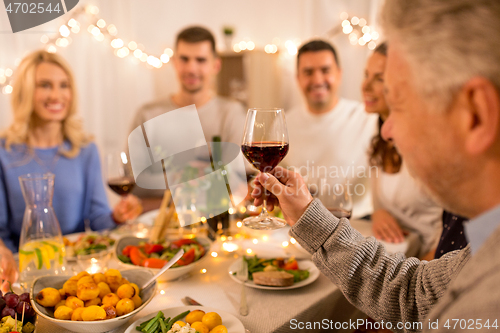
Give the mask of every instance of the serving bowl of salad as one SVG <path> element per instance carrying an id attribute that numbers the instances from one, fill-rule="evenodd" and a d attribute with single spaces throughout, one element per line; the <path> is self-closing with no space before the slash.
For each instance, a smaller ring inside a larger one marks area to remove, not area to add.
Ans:
<path id="1" fill-rule="evenodd" d="M 149 268 L 155 275 L 180 249 L 184 249 L 184 255 L 169 269 L 160 276 L 159 281 L 172 281 L 194 270 L 208 258 L 211 242 L 205 238 L 184 238 L 168 240 L 158 244 L 149 243 L 148 239 L 127 236 L 122 238 L 115 244 L 115 253 L 122 267 L 127 268 Z"/>

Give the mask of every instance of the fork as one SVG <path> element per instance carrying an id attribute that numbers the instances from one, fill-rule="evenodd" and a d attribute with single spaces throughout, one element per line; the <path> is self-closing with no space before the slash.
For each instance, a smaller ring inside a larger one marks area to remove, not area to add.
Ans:
<path id="1" fill-rule="evenodd" d="M 241 264 L 239 268 L 236 273 L 236 276 L 238 280 L 242 281 L 242 285 L 240 303 L 240 315 L 245 316 L 249 315 L 248 314 L 248 309 L 246 297 L 246 292 L 245 283 L 248 279 L 248 266 L 247 262 L 243 259 L 242 258 L 241 263 Z"/>

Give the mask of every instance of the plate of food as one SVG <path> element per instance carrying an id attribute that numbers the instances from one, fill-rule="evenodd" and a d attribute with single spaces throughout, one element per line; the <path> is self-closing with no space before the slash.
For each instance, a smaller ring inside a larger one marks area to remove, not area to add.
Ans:
<path id="1" fill-rule="evenodd" d="M 158 244 L 148 242 L 148 239 L 144 239 L 131 236 L 120 238 L 115 247 L 115 253 L 122 267 L 133 268 L 139 268 L 146 267 L 156 273 L 182 248 L 185 253 L 181 259 L 159 277 L 159 281 L 169 281 L 174 280 L 190 272 L 194 269 L 202 262 L 208 260 L 211 243 L 207 238 L 182 238 L 168 241 Z"/>
<path id="2" fill-rule="evenodd" d="M 200 332 L 223 333 L 245 333 L 245 329 L 241 321 L 231 314 L 214 308 L 201 306 L 185 306 L 166 309 L 149 315 L 139 319 L 129 326 L 125 333 L 152 332 L 162 332 L 164 328 L 164 332 L 177 333 L 193 333 Z"/>
<path id="3" fill-rule="evenodd" d="M 252 288 L 271 290 L 285 290 L 299 288 L 311 284 L 319 277 L 320 273 L 316 266 L 309 260 L 297 260 L 293 258 L 286 259 L 280 258 L 274 258 L 264 259 L 256 256 L 252 257 L 243 257 L 235 261 L 229 268 L 229 275 L 235 281 L 241 284 L 243 282 L 236 278 L 236 272 L 241 265 L 241 260 L 246 260 L 248 265 L 248 280 L 245 285 Z"/>
<path id="4" fill-rule="evenodd" d="M 79 255 L 82 256 L 92 254 L 103 251 L 111 251 L 115 243 L 115 239 L 105 235 L 96 233 L 78 233 L 64 236 L 63 238 L 66 249 L 66 259 L 75 261 Z"/>

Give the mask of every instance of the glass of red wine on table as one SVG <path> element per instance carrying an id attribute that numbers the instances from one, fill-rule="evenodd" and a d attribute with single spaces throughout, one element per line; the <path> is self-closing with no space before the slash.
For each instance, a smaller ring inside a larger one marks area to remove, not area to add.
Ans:
<path id="1" fill-rule="evenodd" d="M 135 183 L 127 156 L 125 152 L 115 153 L 110 153 L 106 155 L 105 166 L 105 173 L 108 185 L 115 193 L 121 196 L 122 200 L 125 200 L 126 198 L 131 192 L 135 188 Z M 132 228 L 132 221 L 126 221 L 130 229 Z"/>
<path id="2" fill-rule="evenodd" d="M 286 123 L 283 109 L 249 109 L 247 114 L 243 139 L 241 148 L 243 154 L 252 165 L 261 172 L 271 172 L 287 154 L 289 147 L 288 137 Z M 266 208 L 266 199 L 264 201 L 260 215 L 246 218 L 243 221 L 243 225 L 251 229 L 264 230 L 272 230 L 281 228 L 286 226 L 286 222 L 280 218 L 270 216 Z"/>

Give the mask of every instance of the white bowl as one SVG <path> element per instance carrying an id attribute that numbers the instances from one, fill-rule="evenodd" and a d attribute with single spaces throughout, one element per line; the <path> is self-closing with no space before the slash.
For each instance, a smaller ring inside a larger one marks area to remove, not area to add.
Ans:
<path id="1" fill-rule="evenodd" d="M 175 280 L 188 273 L 194 270 L 209 259 L 211 242 L 206 238 L 196 238 L 205 248 L 206 252 L 204 256 L 198 260 L 188 265 L 179 267 L 171 268 L 166 271 L 158 278 L 158 282 L 169 281 Z M 115 254 L 121 254 L 124 248 L 128 245 L 132 245 L 134 246 L 139 245 L 140 242 L 147 242 L 148 239 L 139 238 L 131 236 L 126 236 L 118 240 L 115 244 Z M 145 269 L 142 267 L 131 264 L 123 263 L 121 260 L 117 259 L 122 267 L 128 269 L 132 268 Z M 158 273 L 161 269 L 149 268 L 154 274 Z"/>
<path id="2" fill-rule="evenodd" d="M 146 290 L 141 291 L 141 297 L 143 302 L 141 306 L 130 313 L 116 318 L 97 321 L 91 321 L 87 322 L 81 321 L 75 321 L 55 319 L 53 308 L 46 308 L 37 303 L 35 300 L 36 295 L 43 289 L 49 287 L 60 289 L 63 287 L 64 282 L 70 278 L 70 276 L 43 276 L 36 279 L 33 283 L 30 296 L 32 305 L 38 316 L 66 329 L 75 332 L 90 332 L 92 333 L 107 332 L 127 323 L 129 319 L 142 310 L 152 299 L 156 293 L 157 284 L 155 281 L 152 286 Z M 146 269 L 134 270 L 122 271 L 121 274 L 129 281 L 141 286 L 154 276 L 152 272 Z"/>

